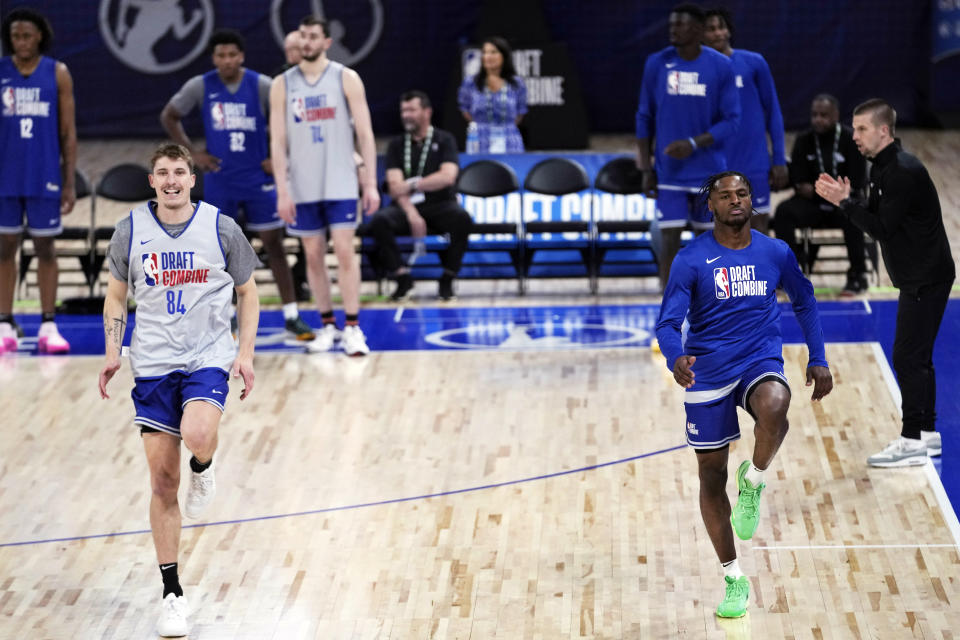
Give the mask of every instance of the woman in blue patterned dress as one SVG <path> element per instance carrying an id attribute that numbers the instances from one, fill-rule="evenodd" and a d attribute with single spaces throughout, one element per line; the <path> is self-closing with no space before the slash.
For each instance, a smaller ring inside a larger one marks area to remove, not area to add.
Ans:
<path id="1" fill-rule="evenodd" d="M 482 63 L 480 71 L 474 77 L 465 79 L 458 92 L 458 101 L 463 117 L 469 122 L 476 122 L 478 126 L 480 153 L 511 153 L 524 151 L 523 139 L 517 126 L 527 112 L 527 91 L 522 79 L 515 71 L 510 47 L 504 38 L 494 36 L 484 39 L 482 47 Z"/>

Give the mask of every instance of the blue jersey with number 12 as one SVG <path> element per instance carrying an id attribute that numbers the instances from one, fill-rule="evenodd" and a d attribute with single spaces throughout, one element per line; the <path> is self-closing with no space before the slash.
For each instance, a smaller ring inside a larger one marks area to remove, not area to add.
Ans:
<path id="1" fill-rule="evenodd" d="M 34 197 L 59 199 L 61 195 L 60 154 L 56 60 L 42 56 L 37 67 L 27 78 L 21 74 L 10 57 L 0 59 L 0 101 L 2 105 L 0 118 L 0 196 Z"/>

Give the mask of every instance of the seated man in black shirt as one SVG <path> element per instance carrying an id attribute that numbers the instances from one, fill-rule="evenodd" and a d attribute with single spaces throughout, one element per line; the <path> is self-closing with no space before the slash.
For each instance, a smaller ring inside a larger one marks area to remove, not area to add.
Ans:
<path id="1" fill-rule="evenodd" d="M 821 173 L 849 177 L 853 190 L 860 193 L 865 185 L 865 160 L 858 150 L 849 127 L 839 124 L 839 106 L 836 98 L 827 94 L 819 94 L 813 100 L 811 108 L 811 129 L 798 135 L 793 146 L 790 170 L 790 178 L 796 193 L 777 207 L 773 223 L 776 237 L 785 241 L 793 250 L 802 266 L 813 261 L 814 256 L 805 256 L 796 238 L 797 228 L 826 226 L 842 228 L 850 265 L 843 294 L 851 295 L 863 292 L 867 287 L 864 251 L 865 245 L 863 232 L 843 216 L 835 215 L 836 207 L 817 195 L 814 190 L 814 184 Z"/>
<path id="2" fill-rule="evenodd" d="M 406 133 L 390 141 L 386 156 L 386 178 L 392 204 L 376 212 L 369 225 L 369 233 L 376 239 L 381 265 L 397 280 L 397 288 L 391 296 L 392 301 L 407 299 L 413 288 L 413 280 L 408 266 L 403 263 L 395 239 L 395 235 L 410 235 L 420 239 L 428 233 L 449 235 L 449 246 L 441 256 L 443 274 L 439 281 L 438 295 L 441 300 L 450 300 L 454 297 L 453 280 L 459 271 L 472 225 L 472 218 L 457 202 L 453 187 L 459 171 L 456 142 L 451 134 L 430 125 L 432 110 L 428 95 L 419 91 L 408 91 L 401 96 L 401 117 Z"/>

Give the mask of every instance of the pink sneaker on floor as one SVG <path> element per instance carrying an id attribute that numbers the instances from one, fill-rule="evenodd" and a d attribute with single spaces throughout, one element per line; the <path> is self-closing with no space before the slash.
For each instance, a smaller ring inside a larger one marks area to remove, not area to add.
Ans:
<path id="1" fill-rule="evenodd" d="M 70 345 L 59 333 L 55 322 L 49 321 L 42 323 L 38 335 L 38 348 L 40 353 L 55 354 L 69 353 Z"/>
<path id="2" fill-rule="evenodd" d="M 0 324 L 0 354 L 6 352 L 15 353 L 18 348 L 18 338 L 16 330 L 12 326 L 11 324 L 5 322 Z"/>

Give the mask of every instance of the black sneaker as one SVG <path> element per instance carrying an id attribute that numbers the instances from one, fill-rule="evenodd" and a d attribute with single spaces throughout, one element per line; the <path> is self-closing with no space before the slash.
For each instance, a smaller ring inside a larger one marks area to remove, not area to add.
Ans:
<path id="1" fill-rule="evenodd" d="M 286 331 L 294 336 L 297 341 L 311 341 L 316 337 L 312 328 L 298 315 L 295 319 L 285 319 L 285 327 Z"/>
<path id="2" fill-rule="evenodd" d="M 443 275 L 438 282 L 438 296 L 441 301 L 450 301 L 455 299 L 456 297 L 453 286 L 453 276 Z"/>
<path id="3" fill-rule="evenodd" d="M 847 281 L 840 295 L 846 297 L 854 296 L 866 292 L 868 288 L 867 280 L 865 274 L 848 274 Z"/>
<path id="4" fill-rule="evenodd" d="M 412 276 L 408 272 L 397 276 L 397 286 L 390 298 L 393 301 L 400 301 L 409 299 L 414 286 L 414 282 Z"/>

